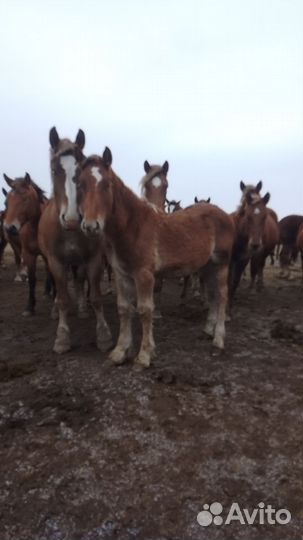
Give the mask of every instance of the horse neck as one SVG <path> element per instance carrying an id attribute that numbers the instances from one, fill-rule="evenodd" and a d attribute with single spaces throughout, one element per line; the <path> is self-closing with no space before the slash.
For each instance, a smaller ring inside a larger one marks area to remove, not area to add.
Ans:
<path id="1" fill-rule="evenodd" d="M 42 211 L 41 210 L 41 204 L 39 199 L 38 197 L 34 199 L 33 198 L 32 206 L 29 212 L 28 213 L 28 217 L 27 221 L 33 226 L 37 226 L 38 223 L 41 216 Z"/>
<path id="2" fill-rule="evenodd" d="M 116 237 L 121 237 L 124 235 L 126 228 L 129 229 L 133 227 L 138 227 L 138 222 L 143 211 L 146 211 L 147 203 L 146 203 L 137 197 L 116 175 L 111 179 L 113 195 L 113 205 L 111 214 L 106 225 L 106 232 L 114 244 Z"/>

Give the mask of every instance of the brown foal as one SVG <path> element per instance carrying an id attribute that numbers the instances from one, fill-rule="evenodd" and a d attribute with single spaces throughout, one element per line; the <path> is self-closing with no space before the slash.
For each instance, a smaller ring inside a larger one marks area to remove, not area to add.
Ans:
<path id="1" fill-rule="evenodd" d="M 27 306 L 22 315 L 31 315 L 35 312 L 36 297 L 35 299 L 36 276 L 36 264 L 37 258 L 40 253 L 37 236 L 38 232 L 38 223 L 48 201 L 43 192 L 31 178 L 27 172 L 24 177 L 13 179 L 4 174 L 4 177 L 11 190 L 7 195 L 6 202 L 6 208 L 4 220 L 4 227 L 9 239 L 14 241 L 16 246 L 20 242 L 21 250 L 21 262 L 27 269 L 29 292 Z M 51 279 L 48 273 L 45 292 L 49 292 L 51 287 Z"/>
<path id="2" fill-rule="evenodd" d="M 90 301 L 95 313 L 97 322 L 96 330 L 97 336 L 97 345 L 100 350 L 107 350 L 111 344 L 111 335 L 103 315 L 102 301 L 100 288 L 100 284 L 103 268 L 102 254 L 103 250 L 101 238 L 95 235 L 87 237 L 80 228 L 80 216 L 77 203 L 76 181 L 79 174 L 84 157 L 82 152 L 85 142 L 85 135 L 80 129 L 73 144 L 69 139 L 60 139 L 55 127 L 50 130 L 51 160 L 51 171 L 54 194 L 41 218 L 39 225 L 39 244 L 42 252 L 46 258 L 51 272 L 55 281 L 57 294 L 56 301 L 59 311 L 59 320 L 56 338 L 53 349 L 57 353 L 67 352 L 71 346 L 70 333 L 67 316 L 70 301 L 67 284 L 68 266 L 77 267 L 82 286 L 78 292 L 78 313 L 81 318 L 87 316 L 86 299 L 84 292 L 84 279 L 88 277 Z M 92 174 L 98 174 L 97 168 Z"/>
<path id="3" fill-rule="evenodd" d="M 210 308 L 205 327 L 205 332 L 213 337 L 213 344 L 221 349 L 224 347 L 228 268 L 233 244 L 234 228 L 231 218 L 219 208 L 209 204 L 195 205 L 189 209 L 171 214 L 156 211 L 150 204 L 137 197 L 117 176 L 111 167 L 112 157 L 110 150 L 106 148 L 102 157 L 92 156 L 85 161 L 78 179 L 78 195 L 79 207 L 82 218 L 82 229 L 88 235 L 104 237 L 109 247 L 109 253 L 116 280 L 118 312 L 120 319 L 120 331 L 118 341 L 109 358 L 116 364 L 122 364 L 128 356 L 132 345 L 131 321 L 135 301 L 142 325 L 142 339 L 139 353 L 134 362 L 141 367 L 149 366 L 155 346 L 153 336 L 152 324 L 154 307 L 153 294 L 155 275 L 174 272 L 180 275 L 186 275 L 202 270 L 213 285 Z"/>

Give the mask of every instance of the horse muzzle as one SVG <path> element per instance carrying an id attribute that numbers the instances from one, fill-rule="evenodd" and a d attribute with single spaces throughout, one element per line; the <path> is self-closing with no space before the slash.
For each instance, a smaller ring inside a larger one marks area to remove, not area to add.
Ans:
<path id="1" fill-rule="evenodd" d="M 102 222 L 101 224 L 99 220 L 83 220 L 81 224 L 81 228 L 85 234 L 90 235 L 97 235 L 102 233 L 103 229 L 103 224 Z"/>
<path id="2" fill-rule="evenodd" d="M 18 233 L 19 231 L 17 226 L 13 224 L 12 225 L 8 225 L 4 223 L 4 228 L 7 234 L 14 236 L 18 235 Z"/>

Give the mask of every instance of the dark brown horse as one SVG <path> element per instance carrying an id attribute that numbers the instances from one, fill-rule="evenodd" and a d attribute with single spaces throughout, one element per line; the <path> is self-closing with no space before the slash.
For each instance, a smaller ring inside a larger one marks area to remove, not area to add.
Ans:
<path id="1" fill-rule="evenodd" d="M 78 293 L 78 313 L 80 317 L 86 316 L 87 312 L 84 291 L 84 279 L 88 279 L 90 302 L 95 312 L 97 323 L 96 329 L 98 349 L 105 350 L 111 345 L 111 335 L 103 315 L 102 301 L 100 287 L 100 283 L 103 270 L 103 263 L 102 256 L 104 252 L 100 236 L 92 234 L 89 238 L 80 227 L 81 217 L 79 213 L 77 202 L 76 182 L 80 172 L 84 156 L 82 151 L 85 143 L 85 134 L 80 129 L 74 143 L 67 139 L 60 139 L 55 127 L 50 130 L 51 160 L 51 171 L 54 194 L 40 220 L 38 237 L 40 248 L 47 260 L 51 272 L 55 281 L 57 294 L 56 301 L 59 311 L 59 320 L 56 338 L 53 350 L 59 354 L 68 351 L 71 346 L 70 332 L 67 317 L 70 300 L 67 284 L 68 268 L 72 266 L 77 268 L 78 279 L 81 283 Z M 97 166 L 92 172 L 92 177 L 97 184 L 100 176 Z"/>
<path id="2" fill-rule="evenodd" d="M 37 237 L 39 219 L 47 203 L 47 199 L 43 192 L 31 178 L 27 172 L 24 177 L 13 179 L 4 174 L 5 180 L 12 190 L 7 194 L 6 203 L 7 207 L 5 213 L 4 224 L 4 228 L 9 238 L 13 238 L 18 237 L 21 247 L 21 260 L 23 265 L 27 268 L 28 278 L 29 293 L 27 305 L 22 315 L 32 315 L 35 310 L 36 299 L 35 295 L 36 279 L 36 262 L 37 258 L 40 253 Z M 48 276 L 46 282 L 46 292 L 50 292 L 51 283 L 50 276 Z"/>
<path id="3" fill-rule="evenodd" d="M 297 244 L 297 238 L 299 229 L 303 222 L 303 215 L 289 215 L 279 220 L 279 245 L 281 248 L 279 254 L 279 259 L 281 270 L 281 276 L 289 279 L 290 273 L 290 265 L 291 261 L 296 259 L 298 251 Z"/>
<path id="4" fill-rule="evenodd" d="M 152 327 L 154 305 L 153 294 L 155 275 L 175 272 L 184 276 L 202 269 L 214 285 L 210 308 L 205 327 L 205 332 L 213 337 L 213 344 L 220 348 L 224 348 L 225 319 L 228 267 L 233 244 L 234 230 L 232 219 L 224 212 L 213 205 L 196 205 L 192 208 L 171 214 L 156 211 L 150 204 L 139 198 L 119 179 L 111 168 L 112 158 L 110 150 L 106 148 L 102 157 L 92 156 L 85 162 L 78 180 L 79 206 L 82 217 L 82 228 L 89 235 L 101 234 L 108 244 L 117 287 L 117 299 L 120 322 L 120 331 L 117 345 L 110 355 L 111 360 L 117 364 L 123 363 L 129 354 L 132 344 L 131 321 L 134 310 L 134 299 L 142 322 L 142 339 L 139 353 L 135 361 L 139 367 L 148 367 L 155 348 Z"/>
<path id="5" fill-rule="evenodd" d="M 20 239 L 18 235 L 12 235 L 5 231 L 4 227 L 4 223 L 6 210 L 1 212 L 1 220 L 2 226 L 0 223 L 2 237 L 1 235 L 0 252 L 0 265 L 3 258 L 5 247 L 9 244 L 12 249 L 14 255 L 16 267 L 16 273 L 14 281 L 19 282 L 24 281 L 27 276 L 27 269 L 21 262 L 21 244 Z M 8 193 L 3 187 L 2 192 L 5 198 L 5 206 L 7 206 L 7 202 L 6 200 Z"/>
<path id="6" fill-rule="evenodd" d="M 166 199 L 165 203 L 166 203 L 167 212 L 169 213 L 173 213 L 175 212 L 183 209 L 181 205 L 181 201 L 171 200 Z"/>
<path id="7" fill-rule="evenodd" d="M 230 298 L 231 300 L 239 284 L 242 275 L 249 261 L 251 261 L 251 272 L 252 286 L 257 276 L 257 285 L 260 289 L 263 285 L 263 273 L 266 257 L 272 253 L 278 240 L 278 229 L 277 222 L 267 210 L 266 206 L 270 198 L 269 192 L 263 197 L 257 197 L 250 193 L 247 193 L 239 209 L 232 214 L 236 229 L 235 241 L 234 245 L 230 270 Z"/>

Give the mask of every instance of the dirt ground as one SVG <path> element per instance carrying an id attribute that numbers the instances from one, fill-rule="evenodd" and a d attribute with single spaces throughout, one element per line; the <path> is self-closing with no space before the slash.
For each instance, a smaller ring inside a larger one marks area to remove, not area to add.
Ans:
<path id="1" fill-rule="evenodd" d="M 190 298 L 184 308 L 179 305 L 180 286 L 177 282 L 165 283 L 163 295 L 163 318 L 155 321 L 156 357 L 151 368 L 142 373 L 133 372 L 130 362 L 120 367 L 113 367 L 94 346 L 94 317 L 84 321 L 71 314 L 73 350 L 60 357 L 51 352 L 57 323 L 49 319 L 50 301 L 42 297 L 43 271 L 39 268 L 36 316 L 29 318 L 21 317 L 27 294 L 26 284 L 13 282 L 14 270 L 11 259 L 6 255 L 7 268 L 0 271 L 0 540 L 96 540 L 100 539 L 139 540 L 252 540 L 298 540 L 302 538 L 302 318 L 302 287 L 298 267 L 291 282 L 278 279 L 278 268 L 267 268 L 264 292 L 257 294 L 248 291 L 248 279 L 243 282 L 238 292 L 233 318 L 227 327 L 226 352 L 214 355 L 209 342 L 201 332 L 205 311 L 198 300 Z M 230 524 L 200 526 L 196 515 L 212 502 L 221 502 L 224 520 L 233 501 L 252 512 L 260 502 L 291 511 L 292 520 L 287 524 L 241 524 L 237 521 Z M 116 338 L 118 327 L 114 295 L 104 296 L 105 315 Z"/>

